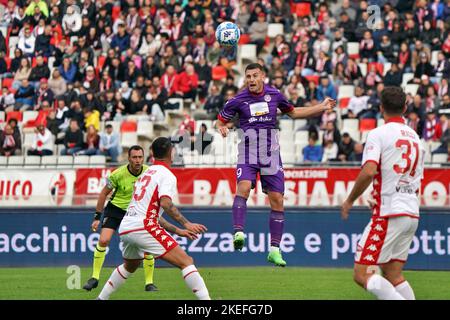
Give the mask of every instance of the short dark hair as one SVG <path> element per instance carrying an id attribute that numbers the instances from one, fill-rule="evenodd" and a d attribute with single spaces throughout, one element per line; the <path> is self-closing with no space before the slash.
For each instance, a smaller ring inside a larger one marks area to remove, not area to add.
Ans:
<path id="1" fill-rule="evenodd" d="M 389 86 L 385 87 L 381 93 L 381 103 L 386 113 L 394 115 L 399 115 L 403 114 L 406 101 L 406 95 L 401 87 Z"/>
<path id="2" fill-rule="evenodd" d="M 167 156 L 170 151 L 172 147 L 172 144 L 170 139 L 166 137 L 158 137 L 158 138 L 154 140 L 151 146 L 151 148 L 153 155 L 155 159 L 163 159 Z"/>
<path id="3" fill-rule="evenodd" d="M 262 66 L 258 63 L 252 63 L 246 66 L 248 67 L 245 68 L 245 72 L 247 72 L 249 70 L 259 69 L 260 71 L 264 72 L 264 70 L 263 66 Z"/>
<path id="4" fill-rule="evenodd" d="M 131 155 L 131 152 L 134 150 L 141 150 L 144 155 L 144 150 L 141 146 L 137 145 L 134 145 L 130 147 L 128 151 L 128 157 L 132 156 Z"/>

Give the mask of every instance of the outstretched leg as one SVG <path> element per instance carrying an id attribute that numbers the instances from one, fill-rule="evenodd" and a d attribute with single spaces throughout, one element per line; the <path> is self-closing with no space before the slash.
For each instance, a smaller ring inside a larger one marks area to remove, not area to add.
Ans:
<path id="1" fill-rule="evenodd" d="M 234 199 L 232 210 L 233 216 L 234 240 L 233 242 L 235 250 L 241 250 L 244 246 L 245 242 L 244 231 L 245 223 L 245 219 L 247 211 L 247 207 L 246 203 L 250 192 L 251 186 L 251 181 L 243 180 L 238 183 L 237 189 L 237 193 Z"/>
<path id="2" fill-rule="evenodd" d="M 278 192 L 268 192 L 269 199 L 271 207 L 271 210 L 269 224 L 270 233 L 271 237 L 270 242 L 271 246 L 268 257 L 268 261 L 275 264 L 275 265 L 284 267 L 286 263 L 282 258 L 281 252 L 279 248 L 283 233 L 284 229 L 284 216 L 283 195 Z"/>
<path id="3" fill-rule="evenodd" d="M 117 290 L 122 286 L 132 273 L 134 273 L 141 263 L 142 259 L 132 260 L 124 259 L 124 264 L 120 265 L 115 269 L 106 283 L 103 288 L 97 299 L 100 300 L 108 300 L 111 294 Z"/>

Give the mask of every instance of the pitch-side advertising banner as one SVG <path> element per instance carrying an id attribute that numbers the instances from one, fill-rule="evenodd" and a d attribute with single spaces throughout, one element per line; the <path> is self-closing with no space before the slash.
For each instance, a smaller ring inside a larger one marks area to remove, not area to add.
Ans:
<path id="1" fill-rule="evenodd" d="M 95 247 L 99 237 L 99 233 L 92 233 L 90 229 L 94 209 L 36 209 L 0 210 L 0 266 L 67 266 L 72 265 L 91 266 Z M 359 238 L 370 218 L 368 210 L 353 210 L 348 221 L 341 220 L 338 209 L 291 209 L 286 211 L 285 232 L 280 246 L 288 266 L 331 267 L 351 267 Z M 265 266 L 270 241 L 269 230 L 269 209 L 252 209 L 248 211 L 246 227 L 246 244 L 242 252 L 234 252 L 232 241 L 232 232 L 231 211 L 227 209 L 213 209 L 186 208 L 181 210 L 189 220 L 207 225 L 208 231 L 196 240 L 192 241 L 175 236 L 180 245 L 194 258 L 198 267 L 211 266 Z M 450 270 L 450 214 L 444 210 L 436 211 L 422 210 L 418 229 L 410 248 L 407 269 L 440 270 Z M 122 263 L 119 238 L 114 234 L 104 265 L 115 266 Z M 157 260 L 156 266 L 167 266 L 164 262 Z"/>
<path id="2" fill-rule="evenodd" d="M 63 206 L 72 205 L 72 201 L 76 176 L 75 170 L 50 170 L 24 169 L 20 170 L 14 169 L 0 170 L 0 206 L 10 206 L 14 207 L 33 206 Z"/>
<path id="3" fill-rule="evenodd" d="M 360 170 L 356 168 L 285 168 L 285 206 L 336 206 L 340 205 L 353 186 Z M 178 180 L 178 203 L 183 205 L 206 206 L 232 206 L 233 196 L 236 190 L 236 180 L 235 169 L 231 168 L 174 168 L 172 169 Z M 422 186 L 422 206 L 440 207 L 449 205 L 448 197 L 450 193 L 450 170 L 438 169 L 426 169 Z M 82 204 L 85 200 L 90 198 L 95 200 L 96 196 L 104 186 L 106 178 L 113 169 L 78 169 L 77 174 L 75 193 L 79 199 L 77 204 Z M 258 183 L 248 202 L 248 206 L 268 206 L 268 199 L 261 191 L 260 184 Z M 359 204 L 363 205 L 365 199 L 370 193 L 370 188 Z"/>

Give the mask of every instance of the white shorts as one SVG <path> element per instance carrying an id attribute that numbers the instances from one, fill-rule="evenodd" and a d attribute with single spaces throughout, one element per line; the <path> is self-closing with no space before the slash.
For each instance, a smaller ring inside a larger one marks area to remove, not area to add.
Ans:
<path id="1" fill-rule="evenodd" d="M 367 265 L 376 265 L 383 264 L 394 261 L 406 262 L 411 244 L 418 225 L 418 219 L 406 216 L 386 218 L 373 218 L 366 227 L 362 236 L 359 242 L 355 256 L 355 263 Z"/>
<path id="2" fill-rule="evenodd" d="M 158 225 L 151 228 L 143 228 L 132 230 L 124 231 L 119 234 L 123 244 L 122 255 L 124 259 L 144 259 L 144 254 L 150 254 L 156 258 L 160 258 L 178 245 L 178 243 L 160 226 Z"/>

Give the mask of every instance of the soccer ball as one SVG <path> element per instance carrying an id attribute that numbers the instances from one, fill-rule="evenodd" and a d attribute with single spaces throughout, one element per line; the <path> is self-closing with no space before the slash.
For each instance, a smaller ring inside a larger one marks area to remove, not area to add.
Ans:
<path id="1" fill-rule="evenodd" d="M 240 31 L 237 25 L 231 22 L 223 22 L 217 27 L 216 32 L 216 38 L 220 45 L 223 46 L 228 47 L 233 46 L 237 46 L 240 36 Z"/>

